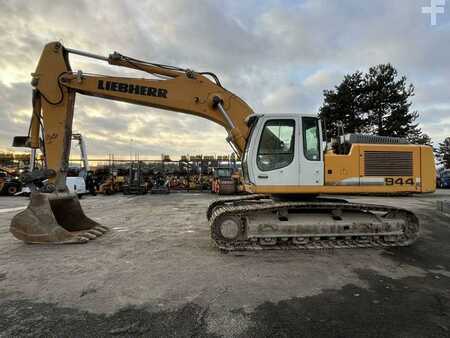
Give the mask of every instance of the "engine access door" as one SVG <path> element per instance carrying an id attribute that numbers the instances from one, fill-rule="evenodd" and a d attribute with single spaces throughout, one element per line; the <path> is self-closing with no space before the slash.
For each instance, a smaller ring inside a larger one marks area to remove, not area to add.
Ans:
<path id="1" fill-rule="evenodd" d="M 257 186 L 290 186 L 299 184 L 299 172 L 298 151 L 299 139 L 298 134 L 300 120 L 297 118 L 275 118 L 263 117 L 258 122 L 255 141 L 252 148 L 252 163 L 256 164 L 252 167 L 254 182 Z"/>

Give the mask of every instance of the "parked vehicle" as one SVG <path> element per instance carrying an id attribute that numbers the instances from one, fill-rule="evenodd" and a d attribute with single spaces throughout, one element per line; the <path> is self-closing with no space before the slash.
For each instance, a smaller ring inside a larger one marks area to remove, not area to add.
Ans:
<path id="1" fill-rule="evenodd" d="M 211 184 L 211 192 L 221 195 L 226 195 L 239 194 L 244 192 L 241 171 L 241 167 L 240 163 L 228 163 L 224 165 L 214 168 L 213 172 L 213 176 Z"/>
<path id="2" fill-rule="evenodd" d="M 7 171 L 2 169 L 0 169 L 0 194 L 5 195 L 11 196 L 16 194 L 21 189 L 22 185 L 22 184 L 19 179 L 19 178 L 13 175 Z"/>
<path id="3" fill-rule="evenodd" d="M 439 187 L 443 189 L 447 189 L 450 188 L 450 169 L 446 169 L 440 173 L 439 182 Z"/>
<path id="4" fill-rule="evenodd" d="M 76 193 L 79 199 L 80 198 L 81 199 L 83 195 L 88 194 L 89 192 L 86 188 L 85 181 L 83 177 L 66 177 L 66 184 L 68 188 L 70 193 Z M 21 190 L 20 192 L 15 193 L 15 195 L 24 195 L 28 196 L 31 192 L 30 188 L 26 186 L 24 186 Z M 46 182 L 47 181 L 42 182 L 45 184 Z"/>

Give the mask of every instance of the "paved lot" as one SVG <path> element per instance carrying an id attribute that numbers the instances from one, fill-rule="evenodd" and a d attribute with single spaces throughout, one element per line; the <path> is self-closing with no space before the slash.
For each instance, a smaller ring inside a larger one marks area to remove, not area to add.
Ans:
<path id="1" fill-rule="evenodd" d="M 361 202 L 380 203 L 410 208 L 418 214 L 422 227 L 422 238 L 411 247 L 385 250 L 363 249 L 298 252 L 258 252 L 225 254 L 218 251 L 211 242 L 205 214 L 206 207 L 214 197 L 208 194 L 179 194 L 130 197 L 121 195 L 88 197 L 81 201 L 87 214 L 103 224 L 111 227 L 112 231 L 100 239 L 85 245 L 53 246 L 26 245 L 14 239 L 8 232 L 9 221 L 19 208 L 27 204 L 26 198 L 0 197 L 0 336 L 45 336 L 64 337 L 103 336 L 224 336 L 230 337 L 309 336 L 349 337 L 358 336 L 437 337 L 450 336 L 450 217 L 437 213 L 435 204 L 438 199 L 450 199 L 450 191 L 439 191 L 434 195 L 390 198 L 353 198 Z"/>

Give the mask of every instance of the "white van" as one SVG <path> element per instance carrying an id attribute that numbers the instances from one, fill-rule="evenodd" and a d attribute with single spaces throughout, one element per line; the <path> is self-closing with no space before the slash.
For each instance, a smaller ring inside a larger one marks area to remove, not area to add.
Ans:
<path id="1" fill-rule="evenodd" d="M 66 184 L 69 190 L 69 192 L 77 194 L 80 199 L 83 195 L 89 193 L 89 191 L 87 191 L 85 181 L 83 177 L 66 177 Z M 20 192 L 15 195 L 29 195 L 31 191 L 30 192 L 30 188 L 25 186 Z M 42 182 L 46 184 L 46 181 Z"/>
<path id="2" fill-rule="evenodd" d="M 71 193 L 76 193 L 80 199 L 82 195 L 90 193 L 87 191 L 85 181 L 83 177 L 67 177 L 66 180 L 66 184 L 68 188 Z"/>

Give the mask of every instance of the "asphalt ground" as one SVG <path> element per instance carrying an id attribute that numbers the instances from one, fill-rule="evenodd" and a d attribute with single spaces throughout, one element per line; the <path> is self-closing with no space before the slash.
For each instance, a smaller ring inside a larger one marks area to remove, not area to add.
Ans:
<path id="1" fill-rule="evenodd" d="M 421 223 L 421 238 L 410 247 L 386 249 L 355 249 L 304 251 L 243 252 L 228 254 L 218 251 L 210 239 L 208 224 L 205 215 L 206 207 L 215 197 L 209 194 L 184 194 L 129 196 L 124 195 L 85 197 L 81 201 L 85 211 L 90 217 L 111 228 L 110 232 L 95 241 L 81 245 L 27 245 L 14 239 L 8 231 L 10 220 L 28 201 L 22 197 L 0 197 L 0 337 L 21 336 L 46 337 L 122 337 L 137 336 L 160 337 L 392 337 L 450 337 L 450 217 L 436 211 L 436 200 L 450 199 L 450 191 L 438 190 L 435 194 L 404 197 L 351 197 L 353 201 L 390 205 L 410 209 L 418 215 Z"/>

